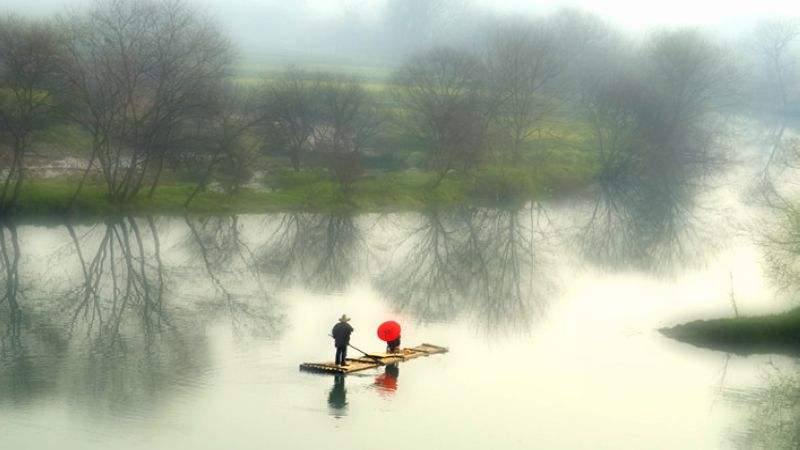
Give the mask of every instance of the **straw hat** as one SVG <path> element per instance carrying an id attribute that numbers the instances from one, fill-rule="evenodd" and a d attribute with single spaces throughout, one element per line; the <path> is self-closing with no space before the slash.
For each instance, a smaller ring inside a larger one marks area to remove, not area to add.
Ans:
<path id="1" fill-rule="evenodd" d="M 351 320 L 346 314 L 343 314 L 339 320 L 341 322 L 347 322 Z"/>

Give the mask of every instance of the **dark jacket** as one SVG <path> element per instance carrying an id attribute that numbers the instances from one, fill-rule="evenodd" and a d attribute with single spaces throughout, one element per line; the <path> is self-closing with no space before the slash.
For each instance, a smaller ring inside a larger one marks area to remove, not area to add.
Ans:
<path id="1" fill-rule="evenodd" d="M 331 333 L 335 341 L 335 346 L 340 347 L 347 346 L 349 343 L 350 335 L 354 330 L 352 326 L 345 322 L 338 322 L 333 328 Z"/>

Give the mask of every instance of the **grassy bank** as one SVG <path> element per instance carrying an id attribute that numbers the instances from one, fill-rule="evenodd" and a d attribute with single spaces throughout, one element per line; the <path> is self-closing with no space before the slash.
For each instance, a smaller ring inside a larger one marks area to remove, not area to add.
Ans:
<path id="1" fill-rule="evenodd" d="M 796 308 L 784 313 L 771 315 L 695 321 L 669 328 L 664 328 L 660 330 L 665 335 L 680 341 L 707 348 L 738 354 L 753 354 L 776 353 L 796 355 L 800 353 L 800 308 Z"/>
<path id="2" fill-rule="evenodd" d="M 74 180 L 64 179 L 29 180 L 22 191 L 17 213 L 22 216 L 50 216 L 64 214 L 99 216 L 125 213 L 136 214 L 209 214 L 256 213 L 297 210 L 319 212 L 354 210 L 369 212 L 380 212 L 414 210 L 433 205 L 448 207 L 463 205 L 494 205 L 543 198 L 576 190 L 590 183 L 593 175 L 592 167 L 585 165 L 550 167 L 539 171 L 507 167 L 488 167 L 472 173 L 463 172 L 450 174 L 436 187 L 432 186 L 433 174 L 415 171 L 377 172 L 368 174 L 356 182 L 349 194 L 344 194 L 337 183 L 320 170 L 293 172 L 284 170 L 268 176 L 263 187 L 242 188 L 238 192 L 227 193 L 212 189 L 199 193 L 187 210 L 183 205 L 195 186 L 193 183 L 172 181 L 159 186 L 152 198 L 142 195 L 127 205 L 121 206 L 107 200 L 104 186 L 100 184 L 87 184 L 71 209 L 67 208 L 77 185 Z"/>

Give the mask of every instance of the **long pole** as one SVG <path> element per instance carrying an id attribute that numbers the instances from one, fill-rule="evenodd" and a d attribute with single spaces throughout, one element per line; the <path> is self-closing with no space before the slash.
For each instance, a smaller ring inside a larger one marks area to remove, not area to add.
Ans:
<path id="1" fill-rule="evenodd" d="M 384 365 L 386 364 L 379 359 L 379 358 L 369 354 L 352 345 L 348 343 L 347 345 L 352 348 L 361 353 L 365 356 L 372 359 L 380 365 Z M 328 336 L 334 338 L 332 337 L 334 336 L 330 335 Z"/>

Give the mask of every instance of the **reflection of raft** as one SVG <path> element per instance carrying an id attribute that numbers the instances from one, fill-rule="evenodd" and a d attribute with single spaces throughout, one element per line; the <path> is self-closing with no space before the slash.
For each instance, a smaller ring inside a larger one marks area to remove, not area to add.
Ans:
<path id="1" fill-rule="evenodd" d="M 449 352 L 447 348 L 429 344 L 423 344 L 419 346 L 411 348 L 404 348 L 400 351 L 396 353 L 372 353 L 369 357 L 347 358 L 348 366 L 338 366 L 332 362 L 318 363 L 304 363 L 300 365 L 300 370 L 336 374 L 343 374 L 360 371 L 419 357 Z"/>

